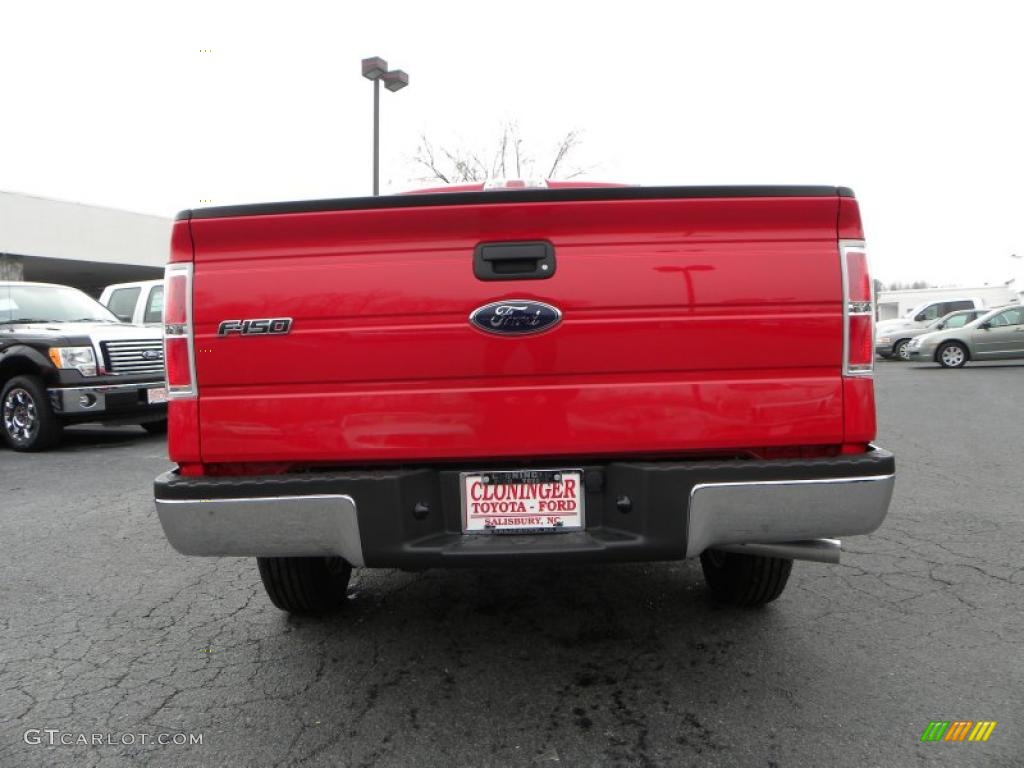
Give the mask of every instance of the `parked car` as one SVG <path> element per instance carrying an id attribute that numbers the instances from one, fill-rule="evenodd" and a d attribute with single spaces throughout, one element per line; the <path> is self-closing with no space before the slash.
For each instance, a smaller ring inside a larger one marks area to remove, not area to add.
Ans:
<path id="1" fill-rule="evenodd" d="M 894 483 L 894 457 L 877 446 L 873 380 L 872 291 L 858 207 L 851 190 L 832 187 L 554 187 L 486 189 L 479 185 L 459 191 L 214 208 L 182 212 L 174 224 L 165 279 L 171 458 L 178 466 L 155 480 L 155 507 L 168 541 L 183 554 L 254 556 L 270 601 L 285 611 L 316 612 L 339 607 L 353 566 L 410 568 L 699 559 L 711 592 L 720 602 L 761 606 L 782 594 L 795 559 L 839 562 L 839 536 L 871 533 L 886 515 Z"/>
<path id="2" fill-rule="evenodd" d="M 930 323 L 954 311 L 970 309 L 985 309 L 986 305 L 983 299 L 975 297 L 965 297 L 930 301 L 920 304 L 907 312 L 904 317 L 880 321 L 876 325 L 876 335 L 889 335 L 893 332 L 904 329 L 917 328 L 924 328 Z"/>
<path id="3" fill-rule="evenodd" d="M 162 279 L 146 281 L 113 284 L 104 288 L 99 301 L 116 315 L 122 322 L 139 325 L 160 326 L 162 322 L 163 295 L 164 291 Z"/>
<path id="4" fill-rule="evenodd" d="M 909 360 L 908 346 L 911 339 L 924 334 L 944 329 L 961 327 L 992 310 L 986 309 L 969 309 L 951 312 L 921 328 L 905 328 L 880 332 L 876 332 L 875 348 L 876 354 L 884 358 L 896 358 L 902 360 Z"/>
<path id="5" fill-rule="evenodd" d="M 926 334 L 913 339 L 907 347 L 911 361 L 934 361 L 947 368 L 961 368 L 969 361 L 977 361 L 1001 359 L 1024 358 L 1024 307 L 1017 305 L 990 311 L 974 321 L 959 328 L 951 328 Z"/>
<path id="6" fill-rule="evenodd" d="M 109 310 L 85 294 L 73 288 L 53 284 L 0 281 L 0 433 L 9 446 L 18 451 L 39 451 L 58 445 L 65 425 L 87 422 L 111 424 L 138 424 L 156 433 L 166 429 L 166 394 L 161 330 L 123 324 Z"/>

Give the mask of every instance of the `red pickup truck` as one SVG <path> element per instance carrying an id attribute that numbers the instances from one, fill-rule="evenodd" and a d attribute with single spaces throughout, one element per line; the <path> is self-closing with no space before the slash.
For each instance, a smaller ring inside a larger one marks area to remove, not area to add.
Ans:
<path id="1" fill-rule="evenodd" d="M 281 610 L 326 611 L 342 603 L 352 567 L 429 567 L 699 559 L 711 592 L 720 602 L 761 606 L 783 592 L 794 558 L 837 563 L 841 536 L 867 534 L 882 524 L 894 486 L 894 456 L 874 445 L 873 298 L 857 202 L 849 189 L 832 187 L 642 187 L 551 183 L 540 186 L 466 187 L 406 195 L 208 208 L 180 213 L 173 229 L 164 311 L 170 457 L 178 467 L 155 480 L 156 509 L 168 540 L 183 554 L 254 556 L 269 597 Z"/>

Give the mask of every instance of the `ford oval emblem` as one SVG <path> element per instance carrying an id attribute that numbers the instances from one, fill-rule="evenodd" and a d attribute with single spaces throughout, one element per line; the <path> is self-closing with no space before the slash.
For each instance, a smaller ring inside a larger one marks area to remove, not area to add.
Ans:
<path id="1" fill-rule="evenodd" d="M 159 351 L 150 349 L 142 351 L 141 358 L 147 361 L 153 361 L 158 360 L 161 356 Z"/>
<path id="2" fill-rule="evenodd" d="M 530 300 L 512 299 L 491 303 L 478 308 L 471 313 L 468 321 L 476 327 L 488 333 L 515 336 L 534 334 L 551 328 L 559 323 L 562 317 L 561 310 L 548 304 Z"/>

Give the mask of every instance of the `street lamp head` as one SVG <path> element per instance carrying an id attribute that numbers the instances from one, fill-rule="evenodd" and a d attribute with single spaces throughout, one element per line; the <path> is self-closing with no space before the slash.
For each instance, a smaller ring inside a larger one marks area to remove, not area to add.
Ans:
<path id="1" fill-rule="evenodd" d="M 370 57 L 362 60 L 362 75 L 371 80 L 378 80 L 387 73 L 387 62 L 383 59 L 379 57 Z"/>
<path id="2" fill-rule="evenodd" d="M 385 72 L 382 77 L 385 87 L 389 90 L 393 92 L 397 91 L 405 87 L 409 84 L 409 75 L 405 72 L 401 70 L 396 70 Z"/>

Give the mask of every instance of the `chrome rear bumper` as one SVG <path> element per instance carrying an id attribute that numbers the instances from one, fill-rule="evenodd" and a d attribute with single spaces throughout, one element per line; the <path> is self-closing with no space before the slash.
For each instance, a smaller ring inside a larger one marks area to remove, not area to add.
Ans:
<path id="1" fill-rule="evenodd" d="M 782 543 L 871 533 L 879 527 L 887 512 L 894 486 L 895 474 L 850 478 L 829 478 L 789 481 L 781 480 L 698 484 L 690 493 L 687 557 L 695 557 L 706 549 L 735 544 Z"/>
<path id="2" fill-rule="evenodd" d="M 174 548 L 186 555 L 281 556 L 341 556 L 355 566 L 420 568 L 461 565 L 498 565 L 516 562 L 569 563 L 681 559 L 695 557 L 710 548 L 837 563 L 840 544 L 830 538 L 871 533 L 882 523 L 888 509 L 896 477 L 893 455 L 876 448 L 863 455 L 804 460 L 684 462 L 621 462 L 584 466 L 588 527 L 582 531 L 529 535 L 466 536 L 461 531 L 459 468 L 317 473 L 263 477 L 183 477 L 171 471 L 156 480 L 156 507 L 165 535 Z M 619 503 L 624 496 L 629 499 L 628 512 Z"/>
<path id="3" fill-rule="evenodd" d="M 161 524 L 168 539 L 174 548 L 185 555 L 286 556 L 340 556 L 355 566 L 364 566 L 355 501 L 346 494 L 305 495 L 307 496 L 192 500 L 157 499 L 156 504 Z"/>

